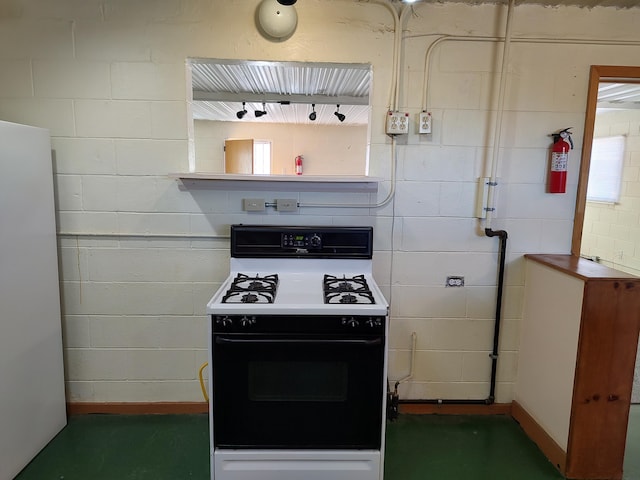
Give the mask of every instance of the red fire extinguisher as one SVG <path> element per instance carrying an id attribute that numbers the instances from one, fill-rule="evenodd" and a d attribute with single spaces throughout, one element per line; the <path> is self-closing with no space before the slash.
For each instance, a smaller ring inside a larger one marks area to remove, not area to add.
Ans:
<path id="1" fill-rule="evenodd" d="M 554 141 L 551 152 L 549 183 L 549 193 L 566 193 L 567 168 L 569 155 L 569 151 L 574 148 L 570 130 L 572 126 L 555 133 L 551 134 Z"/>
<path id="2" fill-rule="evenodd" d="M 302 163 L 303 157 L 304 156 L 300 155 L 295 158 L 295 171 L 296 175 L 302 175 Z"/>

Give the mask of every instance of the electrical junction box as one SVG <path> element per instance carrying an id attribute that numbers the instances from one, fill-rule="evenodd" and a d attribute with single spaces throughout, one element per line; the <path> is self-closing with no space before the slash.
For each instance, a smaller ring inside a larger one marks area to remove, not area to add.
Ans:
<path id="1" fill-rule="evenodd" d="M 418 134 L 428 134 L 432 133 L 432 116 L 430 112 L 420 112 L 418 119 L 419 124 L 418 125 Z"/>
<path id="2" fill-rule="evenodd" d="M 265 199 L 245 198 L 243 200 L 243 211 L 265 211 Z"/>
<path id="3" fill-rule="evenodd" d="M 403 112 L 393 111 L 389 111 L 387 115 L 386 124 L 386 134 L 391 135 L 408 134 L 409 126 L 409 113 Z"/>
<path id="4" fill-rule="evenodd" d="M 293 212 L 297 211 L 298 207 L 297 200 L 293 199 L 276 199 L 276 207 L 278 211 L 287 212 Z"/>

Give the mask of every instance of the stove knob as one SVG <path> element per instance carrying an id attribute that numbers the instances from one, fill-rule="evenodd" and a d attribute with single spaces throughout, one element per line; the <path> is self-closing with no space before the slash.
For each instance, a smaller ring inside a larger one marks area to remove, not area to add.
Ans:
<path id="1" fill-rule="evenodd" d="M 381 320 L 378 318 L 374 317 L 370 317 L 365 323 L 371 328 L 373 328 L 381 326 Z"/>
<path id="2" fill-rule="evenodd" d="M 256 323 L 256 319 L 255 316 L 250 316 L 252 317 L 247 316 L 243 316 L 240 321 L 240 323 L 241 327 L 246 328 Z"/>
<path id="3" fill-rule="evenodd" d="M 311 236 L 309 242 L 312 247 L 320 247 L 321 245 L 321 239 L 319 235 L 317 234 L 315 234 Z"/>
<path id="4" fill-rule="evenodd" d="M 347 327 L 355 328 L 359 326 L 359 321 L 353 317 L 348 318 L 343 316 L 342 321 L 342 325 L 349 326 Z"/>
<path id="5" fill-rule="evenodd" d="M 220 326 L 224 328 L 229 327 L 233 325 L 233 321 L 230 317 L 225 315 L 226 316 L 220 316 L 216 317 L 215 323 Z"/>

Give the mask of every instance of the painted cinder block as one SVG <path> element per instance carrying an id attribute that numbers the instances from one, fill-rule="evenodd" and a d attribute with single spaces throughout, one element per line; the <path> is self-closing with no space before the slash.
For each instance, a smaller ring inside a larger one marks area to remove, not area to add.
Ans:
<path id="1" fill-rule="evenodd" d="M 112 174 L 116 173 L 116 161 L 114 143 L 113 139 L 79 138 L 72 138 L 58 137 L 52 139 L 52 145 L 56 161 L 56 172 L 59 174 L 91 174 L 95 175 L 104 174 Z"/>
<path id="2" fill-rule="evenodd" d="M 151 108 L 150 103 L 145 101 L 78 100 L 73 103 L 76 121 L 77 136 L 82 137 L 113 138 L 151 138 L 152 133 L 151 124 Z"/>
<path id="3" fill-rule="evenodd" d="M 111 75 L 111 91 L 113 99 L 134 100 L 179 100 L 184 102 L 186 98 L 186 88 L 184 88 L 185 76 L 185 66 L 184 61 L 180 63 L 168 63 L 164 64 L 152 62 L 112 62 L 110 71 Z"/>
<path id="4" fill-rule="evenodd" d="M 105 62 L 94 62 L 35 60 L 33 64 L 33 73 L 34 93 L 36 97 L 45 98 L 74 98 L 97 99 L 111 99 L 111 88 L 109 64 Z"/>

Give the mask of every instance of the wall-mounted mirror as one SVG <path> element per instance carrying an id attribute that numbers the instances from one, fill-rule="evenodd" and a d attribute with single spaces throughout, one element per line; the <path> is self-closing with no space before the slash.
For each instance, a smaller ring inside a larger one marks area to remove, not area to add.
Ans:
<path id="1" fill-rule="evenodd" d="M 614 268 L 640 276 L 640 67 L 592 66 L 591 71 L 584 134 L 583 152 L 578 189 L 572 248 L 572 254 L 587 257 Z"/>
<path id="2" fill-rule="evenodd" d="M 186 62 L 191 83 L 190 168 L 191 172 L 275 175 L 296 175 L 296 157 L 303 156 L 302 174 L 323 176 L 338 175 L 367 175 L 370 113 L 371 64 L 360 64 L 255 61 L 193 58 Z"/>

